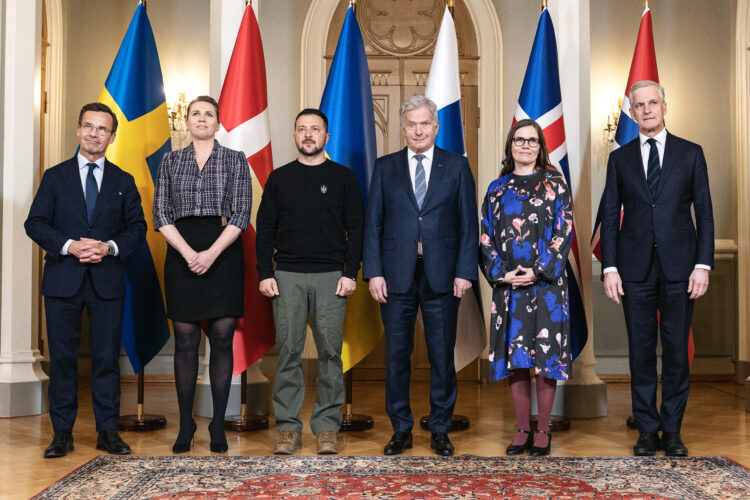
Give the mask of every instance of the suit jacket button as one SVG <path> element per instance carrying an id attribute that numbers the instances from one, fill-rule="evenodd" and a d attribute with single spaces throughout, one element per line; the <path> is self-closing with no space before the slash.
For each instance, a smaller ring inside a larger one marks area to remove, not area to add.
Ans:
<path id="1" fill-rule="evenodd" d="M 420 222 L 423 221 L 423 217 L 421 216 L 419 216 L 418 219 Z"/>

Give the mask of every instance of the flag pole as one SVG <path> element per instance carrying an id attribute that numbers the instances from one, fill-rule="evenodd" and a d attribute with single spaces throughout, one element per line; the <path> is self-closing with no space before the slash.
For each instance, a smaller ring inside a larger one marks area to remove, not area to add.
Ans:
<path id="1" fill-rule="evenodd" d="M 248 408 L 247 399 L 247 368 L 241 373 L 240 388 L 241 393 L 240 398 L 240 414 L 227 416 L 224 423 L 225 429 L 240 432 L 268 429 L 269 425 L 269 419 L 267 415 L 248 415 L 247 408 Z"/>
<path id="2" fill-rule="evenodd" d="M 455 4 L 455 0 L 449 0 L 447 4 L 448 9 L 450 14 L 451 14 L 451 17 L 455 18 L 454 12 Z"/>
<path id="3" fill-rule="evenodd" d="M 548 8 L 547 2 L 548 4 L 547 0 L 541 0 L 541 11 L 543 11 Z"/>
<path id="4" fill-rule="evenodd" d="M 137 414 L 133 415 L 125 415 L 120 417 L 119 424 L 119 430 L 126 431 L 148 431 L 157 430 L 165 427 L 167 422 L 166 418 L 162 415 L 150 414 L 144 414 L 144 367 L 138 373 L 137 385 L 138 389 L 137 410 Z"/>
<path id="5" fill-rule="evenodd" d="M 371 429 L 374 425 L 374 421 L 373 417 L 369 415 L 352 413 L 353 399 L 353 383 L 352 366 L 345 374 L 345 402 L 340 431 L 344 432 L 353 431 L 359 431 Z M 357 0 L 349 0 L 352 10 L 356 15 L 356 6 Z"/>

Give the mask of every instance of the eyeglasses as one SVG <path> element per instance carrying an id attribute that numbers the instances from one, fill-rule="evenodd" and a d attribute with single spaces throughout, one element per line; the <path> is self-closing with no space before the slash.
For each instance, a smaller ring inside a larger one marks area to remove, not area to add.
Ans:
<path id="1" fill-rule="evenodd" d="M 518 147 L 523 147 L 526 143 L 530 148 L 534 148 L 538 146 L 539 142 L 537 138 L 533 138 L 514 137 L 512 140 L 514 145 Z"/>
<path id="2" fill-rule="evenodd" d="M 96 126 L 92 124 L 87 122 L 82 125 L 78 125 L 87 133 L 94 131 L 100 136 L 104 136 L 111 132 L 111 130 L 103 126 Z"/>
<path id="3" fill-rule="evenodd" d="M 434 124 L 431 122 L 425 121 L 423 122 L 409 122 L 406 124 L 406 128 L 411 131 L 415 130 L 417 127 L 421 127 L 423 129 L 429 129 L 433 128 Z"/>

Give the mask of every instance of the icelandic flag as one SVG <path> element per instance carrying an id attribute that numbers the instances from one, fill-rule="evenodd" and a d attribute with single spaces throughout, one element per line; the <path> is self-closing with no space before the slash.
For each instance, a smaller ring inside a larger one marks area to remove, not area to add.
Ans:
<path id="1" fill-rule="evenodd" d="M 652 28 L 652 22 L 650 10 L 647 6 L 643 12 L 624 96 L 621 108 L 612 151 L 613 151 L 638 137 L 639 133 L 637 123 L 630 117 L 630 110 L 629 91 L 632 85 L 639 81 L 648 80 L 659 82 Z M 602 202 L 600 201 L 591 241 L 592 253 L 601 262 L 600 230 Z"/>
<path id="2" fill-rule="evenodd" d="M 253 7 L 246 4 L 245 12 L 239 29 L 218 102 L 222 125 L 216 136 L 221 145 L 243 152 L 248 160 L 252 180 L 253 206 L 250 224 L 241 237 L 245 259 L 244 317 L 237 319 L 233 344 L 233 374 L 238 375 L 258 360 L 275 345 L 275 330 L 271 301 L 259 293 L 259 275 L 255 264 L 257 260 L 255 247 L 257 210 L 264 186 L 273 168 L 268 109 L 266 76 L 263 46 L 258 24 Z"/>
<path id="3" fill-rule="evenodd" d="M 146 241 L 124 260 L 127 275 L 125 305 L 122 329 L 122 342 L 135 373 L 139 373 L 143 368 L 162 348 L 170 336 L 163 295 L 163 265 L 166 252 L 166 243 L 163 237 L 153 230 L 152 209 L 154 194 L 154 182 L 163 154 L 171 149 L 170 132 L 161 69 L 153 32 L 143 4 L 139 3 L 98 100 L 109 106 L 116 115 L 119 123 L 116 140 L 108 149 L 106 155 L 108 159 L 133 176 L 142 200 L 143 210 L 148 227 Z"/>
<path id="4" fill-rule="evenodd" d="M 425 96 L 434 101 L 438 109 L 439 130 L 434 143 L 439 147 L 461 155 L 465 154 L 464 136 L 462 122 L 458 48 L 455 27 L 452 15 L 446 7 L 438 36 L 425 92 Z M 486 335 L 478 282 L 474 280 L 471 293 L 467 292 L 466 299 L 461 301 L 459 309 L 457 341 L 454 351 L 455 368 L 459 371 L 480 356 L 486 345 Z"/>
<path id="5" fill-rule="evenodd" d="M 341 32 L 319 108 L 328 118 L 330 139 L 325 148 L 326 154 L 330 159 L 351 169 L 357 174 L 363 198 L 366 202 L 371 177 L 377 154 L 374 111 L 369 71 L 362 36 L 353 8 L 349 6 Z M 358 286 L 354 294 L 348 298 L 344 327 L 344 335 L 342 353 L 343 368 L 346 372 L 369 354 L 383 337 L 378 303 L 372 300 L 366 286 Z M 362 284 L 360 271 L 358 284 Z"/>
<path id="6" fill-rule="evenodd" d="M 570 175 L 566 145 L 555 33 L 549 11 L 545 8 L 541 15 L 524 79 L 513 123 L 521 119 L 532 118 L 542 127 L 549 152 L 551 163 L 562 171 L 571 193 L 573 190 Z M 572 360 L 577 357 L 585 345 L 588 336 L 586 318 L 582 300 L 581 287 L 580 262 L 576 232 L 574 223 L 569 259 L 566 267 L 569 279 L 569 298 L 571 333 L 571 350 Z"/>

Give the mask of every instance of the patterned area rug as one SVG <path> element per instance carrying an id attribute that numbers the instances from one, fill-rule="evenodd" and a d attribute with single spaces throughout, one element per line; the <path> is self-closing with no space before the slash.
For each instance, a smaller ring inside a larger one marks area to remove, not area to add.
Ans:
<path id="1" fill-rule="evenodd" d="M 664 499 L 750 499 L 750 470 L 725 458 L 703 457 L 680 459 L 621 457 L 577 458 L 528 458 L 484 457 L 464 455 L 452 458 L 426 457 L 214 457 L 98 457 L 54 484 L 35 498 L 91 499 L 96 498 L 182 499 L 247 498 L 277 499 L 344 498 L 469 498 Z"/>

